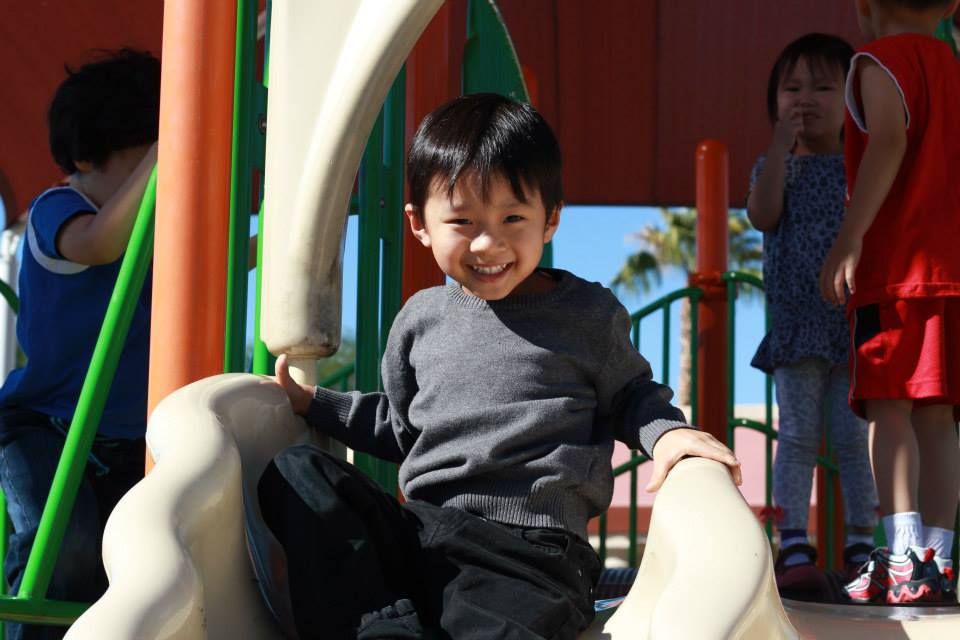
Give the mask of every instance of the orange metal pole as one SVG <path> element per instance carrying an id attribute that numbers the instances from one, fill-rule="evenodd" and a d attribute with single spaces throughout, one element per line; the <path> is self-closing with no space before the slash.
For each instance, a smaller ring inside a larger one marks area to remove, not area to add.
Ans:
<path id="1" fill-rule="evenodd" d="M 698 145 L 696 153 L 696 197 L 697 219 L 696 239 L 698 272 L 692 279 L 705 289 L 705 295 L 699 307 L 698 323 L 699 337 L 698 398 L 700 427 L 723 442 L 727 440 L 728 383 L 727 306 L 726 289 L 719 276 L 727 269 L 728 245 L 728 153 L 725 144 L 715 140 L 705 140 Z"/>
<path id="2" fill-rule="evenodd" d="M 191 382 L 223 371 L 225 311 L 236 15 L 236 2 L 198 2 L 194 0 L 165 0 L 164 11 L 159 142 L 159 160 L 152 313 L 150 378 L 148 404 L 150 410 L 169 393 Z"/>

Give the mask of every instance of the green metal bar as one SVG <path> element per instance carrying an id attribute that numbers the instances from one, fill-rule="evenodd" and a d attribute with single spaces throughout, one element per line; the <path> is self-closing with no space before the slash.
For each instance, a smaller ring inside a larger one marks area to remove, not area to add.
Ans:
<path id="1" fill-rule="evenodd" d="M 649 458 L 632 452 L 630 460 L 614 468 L 612 474 L 615 478 L 633 469 L 635 469 L 649 461 Z"/>
<path id="2" fill-rule="evenodd" d="M 256 0 L 237 0 L 237 17 L 235 55 L 230 201 L 224 357 L 224 372 L 236 372 L 245 371 L 246 343 L 246 325 L 250 222 L 251 206 L 251 140 L 256 123 L 253 117 L 257 6 Z"/>
<path id="3" fill-rule="evenodd" d="M 702 290 L 696 287 L 687 287 L 670 293 L 650 303 L 631 315 L 631 320 L 636 320 L 641 319 L 653 313 L 676 300 L 695 296 L 702 296 Z"/>
<path id="4" fill-rule="evenodd" d="M 19 300 L 17 295 L 11 287 L 5 281 L 0 280 L 0 293 L 7 302 L 15 314 L 19 312 Z"/>
<path id="5" fill-rule="evenodd" d="M 78 619 L 90 605 L 85 603 L 78 603 L 34 598 L 26 599 L 20 597 L 0 596 L 0 618 L 9 621 L 25 623 L 68 626 Z"/>
<path id="6" fill-rule="evenodd" d="M 341 385 L 341 391 L 345 380 L 348 380 L 350 376 L 354 374 L 355 370 L 355 364 L 348 364 L 319 381 L 317 385 L 318 386 L 326 388 L 332 388 L 336 385 Z"/>
<path id="7" fill-rule="evenodd" d="M 702 290 L 697 289 L 698 294 L 690 296 L 690 302 L 691 306 L 690 313 L 690 330 L 691 334 L 690 339 L 691 363 L 690 373 L 691 377 L 690 385 L 691 393 L 691 422 L 695 425 L 699 424 L 699 403 L 698 399 L 699 381 L 699 334 L 698 327 L 699 303 L 702 296 Z"/>
<path id="8" fill-rule="evenodd" d="M 150 175 L 131 236 L 104 319 L 57 469 L 25 570 L 18 598 L 42 598 L 46 594 L 66 527 L 112 382 L 145 277 L 153 256 L 154 211 L 156 196 L 156 167 Z"/>

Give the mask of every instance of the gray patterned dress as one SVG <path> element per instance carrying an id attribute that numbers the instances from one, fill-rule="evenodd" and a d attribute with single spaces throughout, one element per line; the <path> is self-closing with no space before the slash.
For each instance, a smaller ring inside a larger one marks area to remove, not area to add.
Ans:
<path id="1" fill-rule="evenodd" d="M 842 217 L 846 185 L 843 154 L 829 155 L 787 156 L 783 210 L 776 228 L 763 234 L 763 273 L 771 324 L 771 331 L 765 336 L 751 362 L 752 366 L 769 373 L 779 366 L 797 363 L 804 358 L 820 357 L 835 365 L 845 365 L 848 361 L 849 331 L 842 308 L 826 302 L 821 298 L 818 287 L 818 278 L 823 261 L 837 235 Z M 765 156 L 760 156 L 752 169 L 750 185 L 752 189 L 765 162 Z"/>

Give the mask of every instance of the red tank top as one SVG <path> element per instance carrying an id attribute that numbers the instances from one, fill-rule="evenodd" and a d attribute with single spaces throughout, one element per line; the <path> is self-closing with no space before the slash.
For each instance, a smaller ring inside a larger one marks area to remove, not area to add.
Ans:
<path id="1" fill-rule="evenodd" d="M 848 308 L 894 299 L 945 296 L 960 296 L 960 66 L 947 45 L 931 37 L 917 34 L 903 34 L 879 39 L 859 49 L 853 60 L 846 87 L 845 161 L 849 194 L 854 192 L 857 173 L 869 138 L 869 123 L 864 123 L 859 90 L 858 61 L 870 57 L 890 74 L 900 90 L 907 122 L 907 148 L 898 173 L 888 195 L 863 239 L 863 253 L 856 272 L 857 293 L 851 297 Z"/>

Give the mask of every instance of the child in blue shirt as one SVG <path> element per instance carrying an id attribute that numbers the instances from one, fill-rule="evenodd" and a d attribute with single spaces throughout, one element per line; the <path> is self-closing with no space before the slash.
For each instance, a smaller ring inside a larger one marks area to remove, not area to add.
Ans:
<path id="1" fill-rule="evenodd" d="M 68 177 L 67 185 L 42 192 L 30 205 L 19 283 L 20 303 L 16 334 L 28 362 L 10 374 L 0 389 L 0 479 L 13 527 L 3 571 L 14 593 L 19 586 L 87 370 L 150 171 L 155 166 L 159 118 L 160 61 L 146 53 L 124 50 L 71 71 L 56 91 L 48 113 L 49 140 L 52 157 Z M 103 525 L 117 501 L 143 474 L 149 341 L 150 291 L 148 279 L 137 305 L 47 595 L 51 599 L 93 602 L 107 586 L 99 559 Z M 64 628 L 11 624 L 7 627 L 10 640 L 62 638 Z"/>

